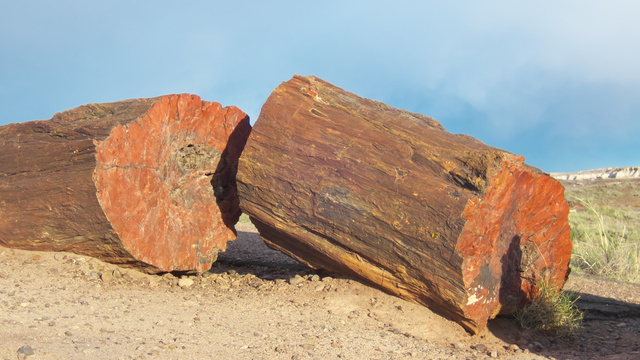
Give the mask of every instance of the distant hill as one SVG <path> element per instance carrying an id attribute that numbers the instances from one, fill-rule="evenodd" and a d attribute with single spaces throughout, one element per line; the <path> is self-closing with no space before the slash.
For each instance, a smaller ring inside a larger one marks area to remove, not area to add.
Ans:
<path id="1" fill-rule="evenodd" d="M 565 188 L 565 195 L 572 209 L 585 208 L 583 203 L 577 199 L 581 199 L 595 206 L 602 206 L 617 209 L 625 209 L 633 212 L 635 217 L 640 222 L 640 167 L 618 167 L 593 170 L 570 173 L 551 173 L 550 175 L 558 180 Z M 638 222 L 634 221 L 629 223 L 629 228 L 635 228 Z"/>
<path id="2" fill-rule="evenodd" d="M 640 178 L 640 167 L 617 167 L 613 168 L 607 168 L 567 173 L 551 173 L 550 175 L 554 178 L 560 180 L 585 180 L 608 179 L 627 179 Z"/>

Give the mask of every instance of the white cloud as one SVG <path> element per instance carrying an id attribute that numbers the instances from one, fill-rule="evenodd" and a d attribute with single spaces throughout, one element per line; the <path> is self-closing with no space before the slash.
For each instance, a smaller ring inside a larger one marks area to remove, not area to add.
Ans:
<path id="1" fill-rule="evenodd" d="M 327 1 L 316 3 L 300 1 L 189 2 L 159 1 L 148 3 L 119 0 L 87 2 L 11 1 L 0 13 L 0 94 L 2 101 L 0 123 L 50 117 L 54 112 L 86 103 L 178 92 L 195 92 L 207 99 L 241 107 L 255 119 L 261 106 L 273 88 L 296 73 L 316 75 L 356 93 L 451 122 L 447 127 L 491 140 L 507 141 L 536 135 L 541 143 L 552 137 L 632 137 L 638 126 L 640 87 L 640 24 L 635 18 L 640 11 L 640 2 L 615 0 L 607 2 L 588 0 L 522 2 L 510 1 Z M 24 106 L 25 99 L 38 105 Z"/>
<path id="2" fill-rule="evenodd" d="M 533 3 L 491 1 L 467 3 L 465 7 L 458 4 L 447 5 L 461 10 L 444 9 L 450 23 L 441 30 L 439 39 L 431 37 L 421 50 L 425 55 L 424 66 L 418 70 L 426 85 L 462 99 L 481 112 L 487 114 L 487 120 L 501 136 L 511 137 L 543 123 L 558 129 L 564 128 L 563 124 L 577 124 L 576 116 L 589 127 L 598 128 L 599 118 L 579 109 L 588 109 L 595 113 L 615 113 L 602 131 L 616 133 L 629 124 L 628 116 L 639 101 L 640 87 L 640 52 L 640 25 L 634 16 L 640 11 L 640 3 L 625 1 L 602 2 L 598 1 L 541 2 Z M 559 101 L 566 101 L 561 107 L 573 107 L 578 110 L 565 111 L 568 118 L 551 118 Z M 606 95 L 613 92 L 624 96 L 614 99 Z M 594 99 L 598 89 L 602 92 L 599 97 Z"/>

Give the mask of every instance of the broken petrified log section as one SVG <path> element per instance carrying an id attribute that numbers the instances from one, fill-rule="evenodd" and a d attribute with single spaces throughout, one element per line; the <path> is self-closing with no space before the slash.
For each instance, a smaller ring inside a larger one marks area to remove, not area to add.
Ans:
<path id="1" fill-rule="evenodd" d="M 356 276 L 400 297 L 424 304 L 454 319 L 474 334 L 500 312 L 511 312 L 528 298 L 542 279 L 560 288 L 566 279 L 571 249 L 567 216 L 569 210 L 563 196 L 563 187 L 548 175 L 523 163 L 523 158 L 486 145 L 468 136 L 449 134 L 432 118 L 392 108 L 381 103 L 361 98 L 314 77 L 295 77 L 275 90 L 264 105 L 239 162 L 238 188 L 242 210 L 250 216 L 265 242 L 306 264 L 332 272 Z"/>
<path id="2" fill-rule="evenodd" d="M 225 249 L 227 241 L 235 239 L 234 225 L 240 214 L 235 184 L 237 161 L 250 131 L 248 117 L 239 109 L 201 100 L 198 96 L 183 94 L 102 104 L 91 104 L 57 114 L 50 120 L 7 125 L 0 128 L 0 245 L 22 249 L 66 251 L 97 257 L 109 262 L 138 267 L 148 272 L 189 271 L 204 271 L 209 269 L 218 252 Z"/>

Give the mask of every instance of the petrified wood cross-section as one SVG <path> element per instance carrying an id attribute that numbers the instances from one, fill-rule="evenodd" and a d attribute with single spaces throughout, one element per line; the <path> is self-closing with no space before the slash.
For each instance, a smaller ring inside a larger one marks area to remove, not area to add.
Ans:
<path id="1" fill-rule="evenodd" d="M 24 249 L 66 251 L 98 257 L 106 261 L 138 267 L 148 272 L 187 271 L 204 271 L 210 268 L 218 253 L 226 248 L 226 242 L 235 239 L 234 225 L 240 214 L 235 183 L 238 159 L 250 131 L 248 117 L 239 109 L 201 100 L 198 96 L 183 94 L 102 104 L 90 104 L 57 114 L 50 120 L 13 124 L 0 127 L 0 245 Z"/>
<path id="2" fill-rule="evenodd" d="M 358 277 L 400 297 L 424 304 L 448 316 L 475 334 L 500 312 L 511 312 L 526 301 L 542 280 L 554 286 L 562 286 L 568 273 L 571 246 L 567 216 L 569 209 L 564 199 L 562 186 L 546 174 L 523 163 L 522 157 L 488 146 L 469 136 L 449 134 L 436 120 L 362 98 L 314 77 L 296 77 L 274 89 L 255 124 L 239 163 L 238 188 L 242 210 L 249 215 L 267 244 L 313 267 Z"/>

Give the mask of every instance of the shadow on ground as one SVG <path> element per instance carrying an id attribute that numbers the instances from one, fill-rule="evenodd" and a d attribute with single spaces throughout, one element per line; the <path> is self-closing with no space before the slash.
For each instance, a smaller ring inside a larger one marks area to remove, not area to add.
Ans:
<path id="1" fill-rule="evenodd" d="M 227 250 L 219 255 L 218 259 L 213 265 L 210 272 L 215 273 L 223 273 L 232 270 L 242 275 L 250 273 L 264 280 L 287 279 L 293 278 L 296 275 L 305 275 L 317 272 L 316 271 L 301 263 L 293 259 L 279 251 L 271 249 L 260 239 L 259 234 L 251 232 L 238 231 L 237 240 L 227 243 Z"/>
<path id="2" fill-rule="evenodd" d="M 552 358 L 572 360 L 585 359 L 606 359 L 625 360 L 640 359 L 640 305 L 585 293 L 574 293 L 579 297 L 575 304 L 583 313 L 584 317 L 581 328 L 572 336 L 562 338 L 540 332 L 534 332 L 523 330 L 519 327 L 514 319 L 498 318 L 489 322 L 488 329 L 493 335 L 507 343 L 515 344 L 536 354 Z"/>
<path id="3" fill-rule="evenodd" d="M 522 330 L 514 319 L 500 317 L 489 322 L 487 330 L 491 335 L 507 344 L 513 344 L 533 354 L 560 359 L 625 359 L 640 359 L 640 305 L 585 293 L 576 293 L 580 297 L 576 304 L 585 314 L 582 329 L 572 338 L 556 338 L 539 333 L 534 333 Z M 252 274 L 264 280 L 292 279 L 297 275 L 304 276 L 318 272 L 280 252 L 269 248 L 260 238 L 258 232 L 238 231 L 237 240 L 228 243 L 227 251 L 219 255 L 210 272 L 215 273 L 236 272 L 241 275 Z M 489 340 L 489 335 L 474 337 L 478 343 Z M 527 356 L 520 351 L 520 355 Z"/>

